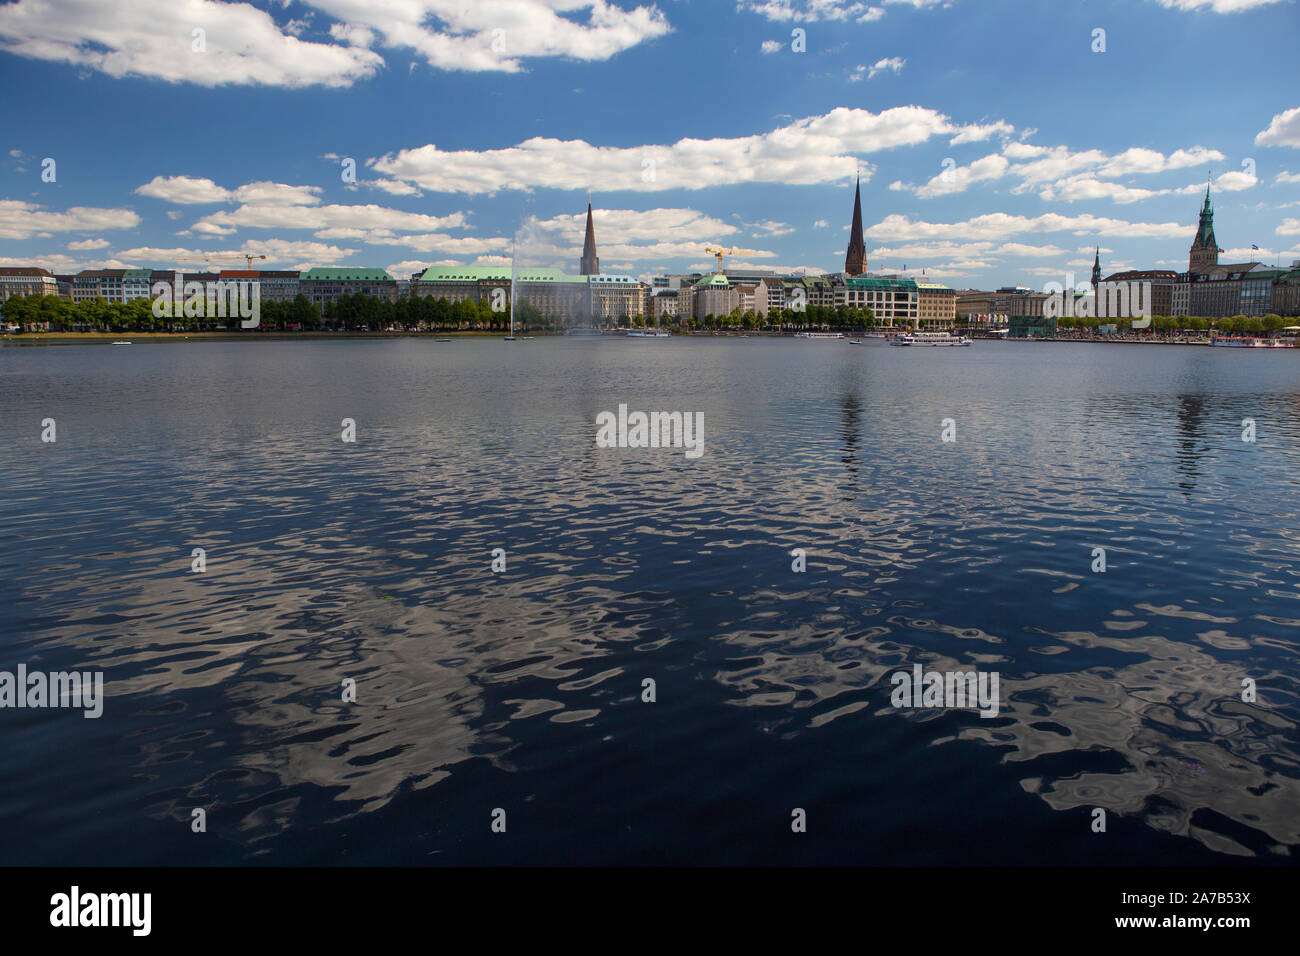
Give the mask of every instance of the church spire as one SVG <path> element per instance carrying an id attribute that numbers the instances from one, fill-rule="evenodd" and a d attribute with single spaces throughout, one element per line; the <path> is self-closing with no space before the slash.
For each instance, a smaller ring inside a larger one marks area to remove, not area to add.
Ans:
<path id="1" fill-rule="evenodd" d="M 596 254 L 596 247 L 594 233 L 594 228 L 591 203 L 589 198 L 588 206 L 586 228 L 583 253 L 580 266 L 580 275 L 599 275 L 599 260 Z"/>
<path id="2" fill-rule="evenodd" d="M 1099 259 L 1099 247 L 1097 245 L 1091 279 L 1092 288 L 1095 294 L 1101 280 L 1101 269 Z"/>
<path id="3" fill-rule="evenodd" d="M 860 194 L 860 175 L 855 188 L 855 197 L 850 240 L 847 248 L 844 272 L 849 275 L 860 275 L 864 273 L 866 267 L 865 254 L 865 246 L 863 236 Z"/>
<path id="4" fill-rule="evenodd" d="M 1213 228 L 1213 211 L 1211 203 L 1209 177 L 1207 174 L 1207 187 L 1203 207 L 1200 214 L 1197 232 L 1189 253 L 1189 271 L 1196 271 L 1211 268 L 1218 263 L 1218 247 Z"/>

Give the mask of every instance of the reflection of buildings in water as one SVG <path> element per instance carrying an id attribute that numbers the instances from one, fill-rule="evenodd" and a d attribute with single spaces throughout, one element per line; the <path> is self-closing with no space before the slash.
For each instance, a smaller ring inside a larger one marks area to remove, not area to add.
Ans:
<path id="1" fill-rule="evenodd" d="M 1077 631 L 1049 634 L 1058 644 L 1083 650 L 1103 649 L 1135 656 L 1134 663 L 1114 670 L 1097 668 L 1017 679 L 1008 677 L 1005 641 L 981 631 L 892 615 L 869 627 L 832 620 L 830 628 L 777 630 L 770 618 L 741 622 L 721 639 L 742 649 L 749 667 L 719 669 L 714 678 L 738 696 L 741 705 L 772 709 L 772 722 L 787 725 L 804 723 L 795 713 L 812 709 L 801 735 L 868 707 L 878 716 L 901 716 L 889 703 L 889 675 L 919 661 L 929 670 L 1000 670 L 1001 706 L 998 719 L 984 720 L 975 712 L 956 738 L 980 740 L 1008 750 L 1002 760 L 1029 764 L 1056 755 L 1073 755 L 1070 776 L 1052 776 L 1043 771 L 1026 776 L 1021 785 L 1057 810 L 1099 806 L 1111 813 L 1137 816 L 1154 829 L 1194 839 L 1215 852 L 1252 856 L 1259 850 L 1222 831 L 1204 811 L 1227 818 L 1241 831 L 1249 830 L 1274 853 L 1300 844 L 1300 781 L 1277 770 L 1300 762 L 1295 723 L 1281 716 L 1279 707 L 1240 702 L 1240 676 L 1249 663 L 1229 667 L 1197 645 L 1156 635 L 1112 637 Z M 971 642 L 961 662 L 926 648 L 901 646 L 900 636 L 919 631 L 941 634 L 951 650 L 955 641 Z M 1255 671 L 1276 701 L 1275 673 Z M 1115 755 L 1126 763 L 1121 771 L 1094 769 Z M 945 711 L 908 710 L 905 716 L 923 721 Z M 1175 608 L 1146 609 L 1183 618 L 1199 614 Z M 1236 643 L 1216 629 L 1215 643 Z M 1222 627 L 1223 619 L 1207 620 L 1207 627 Z"/>
<path id="2" fill-rule="evenodd" d="M 1207 450 L 1205 439 L 1205 400 L 1202 394 L 1180 394 L 1178 398 L 1177 423 L 1179 435 L 1178 449 L 1175 453 L 1178 471 L 1184 477 L 1179 482 L 1179 486 L 1187 495 L 1194 489 L 1200 473 L 1198 463 Z"/>
<path id="3" fill-rule="evenodd" d="M 586 578 L 557 590 L 554 576 L 529 581 L 484 580 L 494 528 L 467 529 L 462 540 L 475 557 L 443 559 L 435 579 L 425 580 L 372 546 L 334 527 L 319 532 L 327 546 L 273 538 L 209 551 L 207 573 L 147 578 L 113 579 L 68 596 L 61 625 L 43 637 L 86 652 L 84 667 L 105 669 L 106 706 L 157 717 L 153 734 L 132 740 L 141 771 L 156 782 L 156 793 L 186 793 L 181 802 L 169 798 L 159 812 L 187 821 L 192 800 L 246 808 L 237 828 L 249 844 L 272 837 L 287 825 L 295 796 L 272 807 L 264 798 L 284 788 L 315 784 L 341 803 L 356 801 L 340 815 L 381 808 L 405 785 L 417 790 L 435 785 L 464 760 L 481 757 L 501 767 L 514 743 L 510 722 L 536 716 L 558 721 L 592 718 L 590 683 L 607 674 L 607 642 L 615 631 L 627 640 L 627 621 L 605 621 L 606 611 L 636 602 Z M 549 682 L 557 691 L 520 700 L 487 689 L 526 678 Z M 97 619 L 109 603 L 120 611 L 110 643 Z M 408 560 L 426 549 L 413 533 L 396 554 Z M 342 701 L 342 679 L 356 679 L 356 704 Z M 538 553 L 531 556 L 544 566 L 566 559 L 562 555 Z"/>
<path id="4" fill-rule="evenodd" d="M 861 440 L 862 417 L 863 411 L 862 405 L 856 394 L 847 391 L 841 398 L 842 421 L 840 431 L 844 446 L 841 459 L 847 474 L 844 485 L 844 501 L 853 501 L 857 499 L 858 485 L 858 474 L 860 466 L 858 451 Z"/>

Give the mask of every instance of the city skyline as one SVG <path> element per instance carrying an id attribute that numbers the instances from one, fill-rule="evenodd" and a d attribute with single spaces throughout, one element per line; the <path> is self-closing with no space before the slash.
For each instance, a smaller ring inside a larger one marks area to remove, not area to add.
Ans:
<path id="1" fill-rule="evenodd" d="M 0 8 L 0 83 L 39 90 L 38 108 L 9 122 L 0 199 L 0 266 L 37 265 L 62 274 L 88 268 L 160 268 L 208 256 L 267 255 L 264 268 L 372 267 L 402 278 L 431 265 L 502 263 L 521 220 L 535 216 L 569 270 L 581 259 L 589 191 L 603 272 L 635 276 L 713 271 L 707 246 L 752 248 L 729 266 L 816 274 L 838 272 L 849 243 L 848 195 L 860 173 L 867 269 L 925 274 L 954 288 L 1039 287 L 1068 268 L 1085 275 L 1099 246 L 1103 270 L 1184 268 L 1206 170 L 1211 170 L 1224 261 L 1288 262 L 1300 256 L 1300 116 L 1285 47 L 1296 6 L 1288 1 L 1157 0 L 1045 12 L 1023 3 L 987 10 L 966 2 L 738 4 L 734 9 L 672 3 L 581 8 L 567 18 L 524 0 L 471 22 L 451 13 L 402 47 L 347 3 L 199 4 L 184 22 L 149 0 L 120 4 L 117 28 L 100 21 L 90 5 L 25 1 Z M 1025 58 L 1009 62 L 964 47 L 964 28 L 1005 34 Z M 1259 78 L 1250 95 L 1187 79 L 1195 64 Z M 77 116 L 163 118 L 163 133 L 139 148 L 150 123 L 49 124 L 45 111 Z M 132 47 L 121 31 L 148 14 L 167 26 L 144 47 Z M 1124 102 L 1125 83 L 1139 74 L 1145 87 L 1142 106 Z M 231 25 L 243 28 L 246 53 L 226 53 Z"/>

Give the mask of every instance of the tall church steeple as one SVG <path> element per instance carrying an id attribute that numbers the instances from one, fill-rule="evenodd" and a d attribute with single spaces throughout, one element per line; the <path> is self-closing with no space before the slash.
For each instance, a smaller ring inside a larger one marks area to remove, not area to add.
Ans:
<path id="1" fill-rule="evenodd" d="M 1091 282 L 1095 294 L 1101 280 L 1101 269 L 1099 259 L 1099 246 L 1097 246 L 1095 256 L 1094 265 L 1092 271 Z"/>
<path id="2" fill-rule="evenodd" d="M 589 198 L 587 214 L 586 230 L 583 253 L 580 266 L 580 275 L 599 275 L 599 260 L 596 254 L 596 247 L 594 235 L 594 228 L 591 203 Z"/>
<path id="3" fill-rule="evenodd" d="M 860 194 L 860 176 L 855 189 L 855 197 L 850 240 L 847 248 L 844 273 L 855 276 L 863 274 L 866 268 L 865 251 L 862 224 Z"/>
<path id="4" fill-rule="evenodd" d="M 1203 207 L 1201 211 L 1197 233 L 1189 253 L 1189 271 L 1197 271 L 1207 269 L 1217 265 L 1219 252 L 1213 229 L 1213 210 L 1211 204 L 1209 178 L 1207 174 L 1207 187 Z"/>

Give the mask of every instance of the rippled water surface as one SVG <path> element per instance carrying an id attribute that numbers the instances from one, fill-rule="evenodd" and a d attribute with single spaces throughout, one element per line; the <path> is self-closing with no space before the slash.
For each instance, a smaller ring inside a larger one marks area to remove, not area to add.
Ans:
<path id="1" fill-rule="evenodd" d="M 107 701 L 98 721 L 68 709 L 0 709 L 1 862 L 86 863 L 1288 863 L 1300 852 L 1300 571 L 1300 354 L 1170 347 L 980 343 L 968 350 L 850 347 L 841 341 L 569 340 L 387 340 L 0 348 L 0 669 L 102 670 Z M 990 720 L 969 709 L 894 709 L 889 675 L 921 663 L 927 670 L 979 669 L 1000 674 L 1001 712 Z M 703 412 L 705 452 L 596 448 L 594 417 L 618 407 Z M 192 548 L 206 549 L 207 572 L 190 573 Z M 207 809 L 207 833 L 191 833 L 192 809 Z M 791 833 L 792 809 L 806 810 L 808 833 Z M 40 442 L 45 417 L 57 420 L 57 443 Z M 341 419 L 356 420 L 357 442 L 340 441 Z M 1095 807 L 1107 810 L 1107 833 L 1091 832 Z M 506 810 L 507 833 L 491 832 L 493 809 Z M 792 549 L 806 549 L 807 572 L 792 572 Z M 507 551 L 506 573 L 491 571 L 493 548 Z M 1242 442 L 1242 419 L 1255 419 L 1258 441 Z M 343 679 L 356 680 L 357 703 L 341 701 Z M 955 420 L 957 441 L 940 442 L 943 418 Z M 1107 572 L 1092 572 L 1096 547 L 1106 548 Z M 1258 700 L 1242 702 L 1245 677 L 1256 681 Z M 656 702 L 641 701 L 644 679 L 655 680 Z"/>

